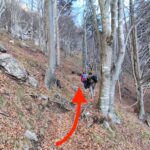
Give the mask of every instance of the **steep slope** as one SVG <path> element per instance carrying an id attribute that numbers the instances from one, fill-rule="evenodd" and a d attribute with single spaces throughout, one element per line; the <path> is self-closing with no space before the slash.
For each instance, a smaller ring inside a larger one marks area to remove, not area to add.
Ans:
<path id="1" fill-rule="evenodd" d="M 113 130 L 112 132 L 104 128 L 102 124 L 95 123 L 90 127 L 87 126 L 87 122 L 84 118 L 80 119 L 79 125 L 75 133 L 72 138 L 59 148 L 54 148 L 54 143 L 66 135 L 71 127 L 75 116 L 75 109 L 72 111 L 66 111 L 58 105 L 57 105 L 46 100 L 41 100 L 36 96 L 42 94 L 48 96 L 52 101 L 56 93 L 70 101 L 75 93 L 75 87 L 82 87 L 82 83 L 80 81 L 80 77 L 72 73 L 72 71 L 80 73 L 81 69 L 81 58 L 79 54 L 68 58 L 61 57 L 62 63 L 58 69 L 57 67 L 56 76 L 60 80 L 62 88 L 60 89 L 55 86 L 49 91 L 44 87 L 44 74 L 45 74 L 47 58 L 40 52 L 34 51 L 36 47 L 28 48 L 30 47 L 21 48 L 19 40 L 14 42 L 18 44 L 15 44 L 10 43 L 10 37 L 3 34 L 0 39 L 8 50 L 8 53 L 11 54 L 22 63 L 29 73 L 33 74 L 39 82 L 39 86 L 36 90 L 26 83 L 21 83 L 9 77 L 2 71 L 0 71 L 0 150 L 21 150 L 27 148 L 49 150 L 55 149 L 68 150 L 113 150 L 127 150 L 125 149 L 134 150 L 149 150 L 150 144 L 150 129 L 146 125 L 139 121 L 134 113 L 123 108 L 123 105 L 117 102 L 117 111 L 122 119 L 122 125 L 111 125 Z M 38 143 L 29 141 L 24 135 L 26 130 L 29 130 L 36 133 L 39 140 Z M 93 104 L 90 111 L 98 115 L 99 113 L 96 106 L 97 104 L 97 97 L 93 100 L 90 99 L 87 91 L 86 90 L 85 95 L 89 103 Z"/>

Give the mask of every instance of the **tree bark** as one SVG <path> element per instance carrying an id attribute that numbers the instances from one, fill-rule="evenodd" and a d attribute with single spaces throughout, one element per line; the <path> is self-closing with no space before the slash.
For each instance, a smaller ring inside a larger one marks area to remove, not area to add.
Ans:
<path id="1" fill-rule="evenodd" d="M 141 77 L 142 75 L 140 67 L 139 53 L 137 34 L 137 28 L 135 24 L 135 18 L 134 7 L 133 0 L 130 0 L 130 20 L 131 24 L 133 27 L 133 29 L 131 33 L 131 44 L 132 42 L 131 49 L 131 58 L 133 74 L 134 79 L 135 83 L 137 99 L 139 106 L 140 110 L 139 111 L 139 119 L 143 120 L 145 115 L 144 103 L 143 96 L 143 88 L 141 82 Z"/>
<path id="2" fill-rule="evenodd" d="M 108 10 L 109 10 L 110 6 L 110 1 L 100 0 L 99 1 L 100 8 L 101 12 L 102 28 L 102 36 L 101 45 L 102 43 L 101 50 L 101 56 L 100 54 L 101 60 L 101 69 L 100 67 L 101 72 L 100 73 L 101 77 L 100 86 L 100 90 L 99 105 L 101 110 L 103 114 L 103 115 L 107 117 L 109 112 L 109 108 L 110 88 L 110 77 L 112 58 L 112 42 L 110 38 L 111 36 L 111 32 L 110 25 L 111 27 L 110 18 L 110 14 Z"/>
<path id="3" fill-rule="evenodd" d="M 0 19 L 1 17 L 1 16 L 5 10 L 5 0 L 1 0 L 0 3 Z"/>
<path id="4" fill-rule="evenodd" d="M 88 55 L 87 55 L 87 28 L 86 28 L 86 17 L 84 13 L 84 34 L 83 34 L 83 52 L 82 55 L 83 55 L 83 68 L 84 68 L 84 70 L 86 72 L 89 70 L 87 69 L 87 62 L 88 60 L 87 60 L 88 59 Z M 85 12 L 84 12 L 85 13 Z"/>
<path id="5" fill-rule="evenodd" d="M 47 37 L 46 37 L 48 53 L 48 67 L 45 77 L 45 84 L 48 89 L 51 88 L 51 87 L 53 83 L 54 77 L 55 79 L 54 75 L 56 64 L 56 36 L 55 19 L 56 12 L 55 7 L 55 1 L 51 0 L 45 0 L 45 5 L 46 21 L 46 25 Z"/>
<path id="6" fill-rule="evenodd" d="M 59 27 L 59 22 L 58 18 L 59 20 L 58 15 L 58 10 L 56 16 L 57 16 L 56 19 L 56 33 L 57 39 L 56 37 L 57 43 L 57 56 L 56 61 L 57 59 L 56 64 L 58 67 L 60 64 L 60 40 Z M 57 3 L 56 5 L 56 10 L 57 8 Z"/>
<path id="7" fill-rule="evenodd" d="M 122 65 L 124 60 L 125 54 L 125 46 L 124 39 L 123 22 L 123 0 L 119 0 L 118 3 L 118 38 L 119 50 L 119 54 L 117 59 L 111 71 L 112 76 L 111 77 L 111 83 L 110 100 L 110 107 L 109 114 L 114 122 L 119 123 L 120 123 L 120 121 L 118 117 L 116 116 L 115 111 L 114 104 L 115 92 L 117 80 L 119 79 L 119 77 L 121 70 Z"/>

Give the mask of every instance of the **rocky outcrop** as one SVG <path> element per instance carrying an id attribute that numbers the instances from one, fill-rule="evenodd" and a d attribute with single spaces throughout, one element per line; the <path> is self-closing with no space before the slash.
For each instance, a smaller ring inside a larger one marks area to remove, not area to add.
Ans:
<path id="1" fill-rule="evenodd" d="M 0 42 L 0 52 L 2 53 L 6 53 L 7 50 L 4 45 Z"/>
<path id="2" fill-rule="evenodd" d="M 37 142 L 38 140 L 37 135 L 35 133 L 28 130 L 26 130 L 25 134 L 24 134 L 27 139 L 32 140 Z"/>
<path id="3" fill-rule="evenodd" d="M 23 150 L 42 150 L 41 145 L 40 147 L 41 143 L 41 142 L 36 133 L 33 132 L 29 130 L 26 130 L 24 135 L 25 137 L 26 138 L 27 138 L 25 145 L 23 146 Z"/>
<path id="4" fill-rule="evenodd" d="M 28 76 L 26 71 L 22 65 L 11 55 L 9 54 L 3 53 L 1 54 L 0 55 L 0 67 L 3 68 L 6 73 L 20 80 L 24 81 L 26 80 Z"/>
<path id="5" fill-rule="evenodd" d="M 32 87 L 37 88 L 38 86 L 38 81 L 32 76 L 28 76 L 28 82 Z"/>
<path id="6" fill-rule="evenodd" d="M 49 100 L 49 97 L 43 94 L 41 94 L 38 96 L 38 100 Z"/>
<path id="7" fill-rule="evenodd" d="M 37 88 L 38 86 L 38 82 L 32 75 L 28 75 L 27 71 L 25 69 L 18 61 L 18 60 L 15 59 L 12 55 L 5 53 L 1 53 L 0 56 L 0 68 L 2 68 L 6 73 L 15 78 L 22 81 L 27 81 L 32 87 Z"/>
<path id="8" fill-rule="evenodd" d="M 51 98 L 50 101 L 51 101 L 58 104 L 59 105 L 61 105 L 59 106 L 65 110 L 69 111 L 73 110 L 73 106 L 71 102 L 66 99 L 62 97 L 58 94 L 55 95 L 53 101 Z"/>

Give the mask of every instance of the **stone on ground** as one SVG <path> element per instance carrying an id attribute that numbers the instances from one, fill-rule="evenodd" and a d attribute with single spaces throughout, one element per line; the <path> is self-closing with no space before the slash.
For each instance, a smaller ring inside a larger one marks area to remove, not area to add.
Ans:
<path id="1" fill-rule="evenodd" d="M 3 68 L 6 73 L 20 80 L 25 81 L 27 78 L 27 73 L 23 66 L 11 55 L 9 54 L 4 53 L 0 54 L 0 67 Z"/>

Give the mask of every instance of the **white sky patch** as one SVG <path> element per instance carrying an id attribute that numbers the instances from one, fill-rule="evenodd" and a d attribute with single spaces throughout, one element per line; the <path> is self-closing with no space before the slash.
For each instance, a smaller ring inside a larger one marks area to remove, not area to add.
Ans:
<path id="1" fill-rule="evenodd" d="M 30 10 L 29 9 L 27 5 L 25 4 L 21 4 L 21 8 L 25 10 L 26 11 Z"/>
<path id="2" fill-rule="evenodd" d="M 74 2 L 72 7 L 73 9 L 72 13 L 75 18 L 75 21 L 76 25 L 82 25 L 82 18 L 84 9 L 83 8 L 84 1 L 82 0 L 78 0 Z"/>
<path id="3" fill-rule="evenodd" d="M 78 0 L 74 2 L 73 5 L 73 11 L 72 12 L 74 16 L 75 14 L 75 23 L 78 25 L 82 25 L 83 15 L 84 7 L 83 9 L 84 5 L 84 2 L 85 4 L 86 0 Z M 125 7 L 129 7 L 129 0 L 124 0 L 124 3 Z M 98 5 L 98 0 L 94 0 L 94 5 Z M 126 18 L 128 16 L 128 12 L 126 8 L 125 10 L 127 11 L 126 14 Z M 99 12 L 98 8 L 97 11 Z"/>
<path id="4" fill-rule="evenodd" d="M 77 5 L 82 6 L 83 6 L 83 2 L 84 4 L 83 0 L 77 0 L 76 3 Z"/>
<path id="5" fill-rule="evenodd" d="M 129 6 L 129 0 L 125 0 L 124 2 L 125 6 Z"/>

